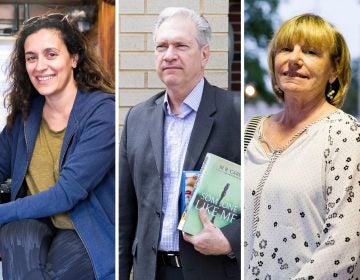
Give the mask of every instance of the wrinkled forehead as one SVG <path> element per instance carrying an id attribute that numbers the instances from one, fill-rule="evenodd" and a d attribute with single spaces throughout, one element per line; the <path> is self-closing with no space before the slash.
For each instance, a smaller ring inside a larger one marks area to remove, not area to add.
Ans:
<path id="1" fill-rule="evenodd" d="M 192 35 L 190 36 L 195 37 L 197 33 L 196 25 L 190 17 L 188 17 L 180 15 L 175 15 L 177 16 L 170 17 L 164 20 L 159 26 L 156 33 L 156 36 L 165 35 L 163 34 L 168 35 L 172 33 L 183 33 L 188 35 L 186 36 Z"/>

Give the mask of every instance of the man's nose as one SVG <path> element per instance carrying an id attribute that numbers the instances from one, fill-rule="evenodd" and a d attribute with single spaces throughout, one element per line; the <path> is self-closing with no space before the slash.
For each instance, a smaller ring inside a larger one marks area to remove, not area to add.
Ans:
<path id="1" fill-rule="evenodd" d="M 166 60 L 170 60 L 175 59 L 177 55 L 177 51 L 175 46 L 171 45 L 166 49 L 164 56 L 165 61 Z"/>

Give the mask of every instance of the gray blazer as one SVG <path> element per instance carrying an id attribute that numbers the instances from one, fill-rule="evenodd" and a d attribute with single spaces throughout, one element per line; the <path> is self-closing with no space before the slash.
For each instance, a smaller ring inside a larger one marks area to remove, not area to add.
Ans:
<path id="1" fill-rule="evenodd" d="M 162 213 L 163 139 L 163 126 L 164 118 L 163 101 L 165 92 L 161 92 L 148 100 L 136 106 L 129 111 L 121 139 L 120 155 L 119 224 L 119 280 L 128 279 L 132 265 L 134 270 L 134 280 L 155 279 L 156 267 L 156 256 L 160 237 Z M 205 80 L 204 90 L 193 128 L 184 162 L 184 170 L 199 170 L 207 152 L 210 152 L 240 164 L 240 103 L 236 102 L 233 94 L 211 85 Z M 236 257 L 232 259 L 227 256 L 205 256 L 194 250 L 193 245 L 183 240 L 180 233 L 180 252 L 184 275 L 186 280 L 199 279 L 240 279 L 240 219 L 234 223 L 222 229 L 224 234 L 230 242 Z"/>

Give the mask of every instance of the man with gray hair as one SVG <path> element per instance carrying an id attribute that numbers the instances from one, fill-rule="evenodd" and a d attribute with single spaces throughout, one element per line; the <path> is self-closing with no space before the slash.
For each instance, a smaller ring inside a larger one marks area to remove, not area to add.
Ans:
<path id="1" fill-rule="evenodd" d="M 155 48 L 155 61 L 157 74 L 166 87 L 164 91 L 131 109 L 127 116 L 121 140 L 120 155 L 119 224 L 119 272 L 120 279 L 128 279 L 132 266 L 134 279 L 144 280 L 211 279 L 240 279 L 240 220 L 220 229 L 214 226 L 202 209 L 199 214 L 204 227 L 198 235 L 191 236 L 178 231 L 177 227 L 181 213 L 179 207 L 181 170 L 199 170 L 207 153 L 212 153 L 240 164 L 240 104 L 235 102 L 234 96 L 229 92 L 209 84 L 204 77 L 204 70 L 210 55 L 211 28 L 205 18 L 186 8 L 166 8 L 160 14 L 153 33 Z"/>

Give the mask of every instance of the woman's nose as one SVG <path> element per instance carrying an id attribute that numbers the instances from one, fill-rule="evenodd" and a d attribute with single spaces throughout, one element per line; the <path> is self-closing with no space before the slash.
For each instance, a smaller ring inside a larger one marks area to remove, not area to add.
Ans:
<path id="1" fill-rule="evenodd" d="M 302 52 L 300 47 L 296 46 L 295 46 L 289 54 L 289 63 L 292 65 L 302 65 Z"/>
<path id="2" fill-rule="evenodd" d="M 38 57 L 36 63 L 35 68 L 37 71 L 41 71 L 47 68 L 47 66 L 46 59 L 42 57 Z"/>

